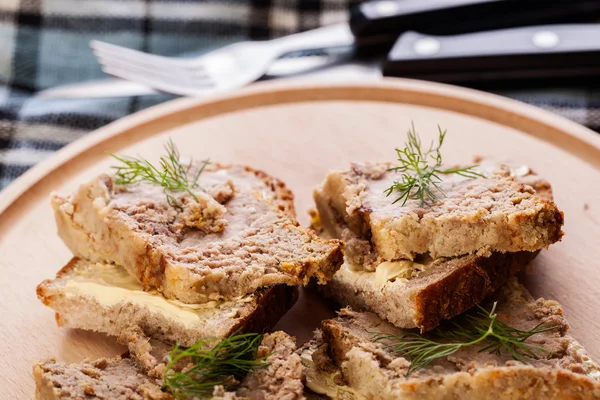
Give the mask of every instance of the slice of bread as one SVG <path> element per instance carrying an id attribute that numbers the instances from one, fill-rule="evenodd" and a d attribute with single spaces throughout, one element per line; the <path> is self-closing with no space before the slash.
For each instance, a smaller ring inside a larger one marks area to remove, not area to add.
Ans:
<path id="1" fill-rule="evenodd" d="M 337 300 L 342 306 L 349 305 L 358 310 L 372 311 L 400 328 L 418 328 L 422 331 L 433 330 L 442 320 L 452 318 L 478 303 L 498 289 L 509 278 L 525 267 L 540 252 L 528 250 L 507 252 L 482 249 L 473 253 L 454 257 L 442 257 L 434 259 L 428 255 L 420 255 L 412 260 L 399 260 L 387 261 L 372 242 L 375 228 L 389 231 L 388 227 L 380 225 L 365 228 L 355 217 L 344 218 L 337 210 L 350 207 L 367 218 L 378 210 L 394 218 L 413 218 L 415 212 L 429 212 L 409 205 L 390 208 L 392 199 L 380 197 L 377 204 L 361 211 L 356 202 L 363 198 L 376 195 L 368 192 L 382 180 L 389 179 L 388 164 L 353 165 L 352 171 L 332 172 L 315 195 L 319 211 L 313 213 L 313 226 L 324 237 L 334 237 L 343 239 L 345 243 L 345 263 L 326 286 L 320 288 L 324 294 Z M 526 167 L 512 168 L 502 164 L 479 160 L 481 164 L 480 168 L 490 177 L 480 189 L 488 197 L 493 181 L 500 188 L 518 188 L 524 192 L 530 203 L 553 207 L 551 186 Z M 468 228 L 483 234 L 497 216 L 483 211 L 477 224 L 467 217 L 461 222 Z M 489 199 L 488 209 L 498 211 L 504 208 L 505 196 Z M 461 241 L 460 233 L 451 233 L 439 241 L 447 244 Z M 348 192 L 350 176 L 354 177 L 358 192 Z M 470 204 L 469 196 L 473 193 L 459 191 L 454 195 L 464 195 L 465 204 Z M 457 189 L 466 182 L 458 180 L 456 186 L 450 185 L 447 190 Z M 516 223 L 514 234 L 518 236 L 524 234 Z M 473 210 L 455 209 L 464 216 Z M 560 219 L 557 229 L 562 225 L 562 214 L 557 211 Z"/>
<path id="2" fill-rule="evenodd" d="M 479 169 L 485 174 L 485 178 L 468 179 L 457 175 L 445 176 L 440 186 L 444 194 L 438 193 L 438 201 L 421 206 L 420 201 L 409 199 L 404 206 L 401 202 L 394 204 L 396 192 L 387 197 L 385 192 L 393 183 L 401 180 L 401 174 L 388 169 L 394 166 L 389 163 L 365 164 L 351 164 L 350 169 L 330 172 L 320 187 L 314 191 L 314 198 L 324 226 L 333 237 L 340 238 L 348 242 L 347 254 L 354 258 L 355 264 L 364 264 L 368 268 L 384 261 L 410 259 L 427 254 L 432 258 L 451 257 L 475 253 L 537 251 L 559 240 L 562 236 L 563 214 L 552 201 L 539 195 L 526 181 L 531 172 L 519 172 L 524 176 L 516 176 L 508 166 L 502 165 Z M 356 240 L 350 241 L 348 234 Z"/>
<path id="3" fill-rule="evenodd" d="M 327 285 L 318 288 L 326 297 L 330 297 L 343 306 L 350 306 L 356 310 L 372 312 L 401 328 L 418 328 L 422 331 L 427 331 L 436 327 L 442 320 L 449 319 L 465 311 L 492 294 L 512 276 L 524 268 L 539 253 L 523 251 L 514 253 L 493 253 L 488 257 L 473 254 L 449 259 L 441 259 L 418 265 L 412 270 L 410 261 L 381 264 L 374 272 L 354 269 L 349 263 L 345 263 Z M 410 271 L 398 270 L 405 275 L 395 276 L 394 265 L 406 265 Z"/>
<path id="4" fill-rule="evenodd" d="M 255 293 L 226 301 L 222 300 L 199 304 L 185 304 L 175 300 L 167 299 L 156 291 L 146 292 L 141 284 L 121 267 L 111 264 L 95 263 L 75 258 L 58 272 L 56 279 L 43 281 L 37 288 L 38 298 L 46 305 L 56 311 L 56 319 L 59 326 L 97 331 L 118 337 L 127 332 L 141 331 L 146 337 L 189 346 L 202 337 L 224 338 L 237 331 L 252 332 L 264 332 L 273 327 L 295 302 L 297 297 L 296 288 L 288 285 L 278 285 L 260 289 Z"/>
<path id="5" fill-rule="evenodd" d="M 174 396 L 160 389 L 163 383 L 161 377 L 149 376 L 134 358 L 127 356 L 91 361 L 87 361 L 77 364 L 68 364 L 57 362 L 53 359 L 35 363 L 33 369 L 36 386 L 36 400 L 80 400 L 94 398 L 102 399 L 153 400 L 175 400 Z M 269 365 L 265 368 L 252 371 L 243 379 L 236 391 L 230 393 L 220 386 L 215 387 L 212 400 L 236 400 L 247 399 L 274 400 L 279 399 L 296 400 L 303 399 L 303 370 L 299 355 L 295 354 L 295 346 L 294 339 L 283 332 L 276 332 L 264 336 L 258 355 L 269 355 L 266 361 Z"/>
<path id="6" fill-rule="evenodd" d="M 487 344 L 486 342 L 463 348 L 446 357 L 436 359 L 427 366 L 407 374 L 411 362 L 387 347 L 391 341 L 374 341 L 374 336 L 380 332 L 401 336 L 407 333 L 370 313 L 361 313 L 346 309 L 340 312 L 338 318 L 324 321 L 314 341 L 305 347 L 302 356 L 307 370 L 307 384 L 314 391 L 327 394 L 348 393 L 357 395 L 341 398 L 372 399 L 407 399 L 516 400 L 545 399 L 551 400 L 600 398 L 600 368 L 576 340 L 567 334 L 568 325 L 563 317 L 561 306 L 555 301 L 540 299 L 536 300 L 513 278 L 491 299 L 483 304 L 489 311 L 492 301 L 497 301 L 497 318 L 517 329 L 528 330 L 541 323 L 556 329 L 533 335 L 525 342 L 543 347 L 545 352 L 535 350 L 538 359 L 529 358 L 527 363 L 516 361 L 504 352 L 499 354 L 481 351 Z"/>
<path id="7" fill-rule="evenodd" d="M 189 193 L 181 192 L 168 197 L 161 186 L 143 183 L 128 185 L 117 185 L 109 175 L 102 175 L 82 185 L 74 194 L 63 197 L 53 194 L 52 199 L 59 235 L 76 256 L 96 262 L 110 262 L 122 266 L 142 283 L 145 289 L 158 289 L 165 297 L 189 303 L 204 303 L 212 300 L 229 299 L 255 292 L 260 287 L 282 284 L 294 285 L 307 283 L 312 277 L 323 283 L 328 281 L 342 263 L 342 250 L 340 241 L 319 239 L 312 231 L 300 227 L 294 216 L 292 193 L 278 180 L 262 172 L 243 166 L 224 166 L 212 164 L 199 177 L 200 188 L 193 199 Z"/>

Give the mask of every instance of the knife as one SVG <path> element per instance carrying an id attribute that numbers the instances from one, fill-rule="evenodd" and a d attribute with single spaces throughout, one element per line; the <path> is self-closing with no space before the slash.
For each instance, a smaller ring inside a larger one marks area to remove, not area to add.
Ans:
<path id="1" fill-rule="evenodd" d="M 596 0 L 430 0 L 378 0 L 362 3 L 352 9 L 349 25 L 359 47 L 389 48 L 396 40 L 399 34 L 409 31 L 416 31 L 430 35 L 448 35 L 543 24 L 593 22 L 599 21 L 600 1 Z"/>
<path id="2" fill-rule="evenodd" d="M 546 0 L 541 8 L 539 0 L 376 0 L 362 4 L 353 9 L 349 24 L 339 24 L 338 36 L 349 35 L 343 42 L 354 43 L 360 54 L 376 53 L 387 47 L 391 39 L 410 29 L 417 29 L 423 32 L 467 32 L 488 25 L 496 27 L 515 26 L 523 24 L 537 24 L 559 19 L 563 22 L 568 22 L 593 18 L 600 12 L 600 0 L 573 0 L 566 2 L 562 0 Z M 47 90 L 37 93 L 41 97 L 110 97 L 128 95 L 156 94 L 140 85 L 130 85 L 130 91 L 117 81 L 111 80 L 104 91 L 98 82 L 85 83 L 79 88 L 76 84 Z M 308 36 L 318 34 L 319 29 L 294 35 L 299 38 L 304 35 Z M 354 39 L 350 35 L 350 31 L 354 34 Z M 484 25 L 480 21 L 488 21 Z M 80 89 L 80 94 L 75 93 Z"/>
<path id="3" fill-rule="evenodd" d="M 413 32 L 409 32 L 400 36 L 390 52 L 383 66 L 384 76 L 398 76 L 472 86 L 478 84 L 489 82 L 501 83 L 527 80 L 528 85 L 534 80 L 551 80 L 555 87 L 558 78 L 572 79 L 577 78 L 588 79 L 593 76 L 600 76 L 600 24 L 569 24 L 536 26 L 449 36 L 434 36 Z"/>
<path id="4" fill-rule="evenodd" d="M 561 82 L 557 79 L 566 77 L 571 87 L 582 78 L 589 85 L 589 76 L 600 76 L 600 24 L 579 24 L 575 25 L 550 25 L 481 32 L 463 35 L 439 36 L 424 35 L 416 32 L 408 32 L 400 36 L 383 64 L 379 58 L 355 58 L 351 52 L 341 53 L 336 57 L 320 56 L 290 58 L 277 60 L 261 80 L 291 78 L 336 81 L 363 79 L 377 79 L 383 75 L 435 81 L 489 89 L 499 85 L 506 90 L 508 82 L 527 87 L 534 87 L 534 80 L 555 88 Z M 118 79 L 108 79 L 100 81 L 69 85 L 40 92 L 36 97 L 53 98 L 84 98 L 149 95 L 161 93 L 143 85 Z"/>

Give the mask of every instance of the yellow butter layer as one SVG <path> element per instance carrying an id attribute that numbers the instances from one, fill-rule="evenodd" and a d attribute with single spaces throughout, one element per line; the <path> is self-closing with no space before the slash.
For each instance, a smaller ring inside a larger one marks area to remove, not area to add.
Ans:
<path id="1" fill-rule="evenodd" d="M 91 297 L 104 306 L 111 307 L 121 303 L 128 303 L 145 307 L 151 312 L 161 313 L 179 321 L 185 325 L 191 325 L 220 313 L 225 318 L 232 318 L 236 316 L 240 308 L 246 303 L 252 301 L 252 296 L 245 296 L 229 301 L 212 301 L 201 304 L 188 304 L 175 300 L 166 298 L 157 291 L 144 291 L 141 283 L 123 268 L 115 265 L 98 263 L 78 266 L 65 284 L 65 291 L 67 296 L 83 295 Z"/>

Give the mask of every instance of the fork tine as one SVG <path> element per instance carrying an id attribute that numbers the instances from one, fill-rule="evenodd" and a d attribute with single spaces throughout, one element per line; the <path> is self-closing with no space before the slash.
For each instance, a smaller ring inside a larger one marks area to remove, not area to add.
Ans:
<path id="1" fill-rule="evenodd" d="M 104 68 L 123 72 L 134 77 L 138 76 L 149 81 L 154 82 L 151 86 L 155 87 L 160 84 L 183 87 L 191 90 L 200 89 L 204 90 L 215 86 L 214 82 L 207 76 L 196 77 L 184 71 L 180 71 L 175 68 L 171 70 L 154 70 L 130 64 L 116 63 L 105 64 Z"/>
<path id="2" fill-rule="evenodd" d="M 198 67 L 196 68 L 191 68 L 175 63 L 165 63 L 161 62 L 157 63 L 147 57 L 140 57 L 136 58 L 122 57 L 118 54 L 100 52 L 95 53 L 98 62 L 103 65 L 117 65 L 120 67 L 124 67 L 129 65 L 133 65 L 137 68 L 145 70 L 152 74 L 170 75 L 171 79 L 180 75 L 191 76 L 193 80 L 202 79 L 208 79 L 208 74 L 205 68 Z M 173 71 L 177 71 L 176 75 Z"/>
<path id="3" fill-rule="evenodd" d="M 169 68 L 175 65 L 183 67 L 188 67 L 196 69 L 202 68 L 202 64 L 197 64 L 197 59 L 193 60 L 187 59 L 181 59 L 172 57 L 168 57 L 151 54 L 99 41 L 93 41 L 89 44 L 97 57 L 102 56 L 106 58 L 115 58 L 131 60 L 132 62 L 141 63 L 152 65 L 158 65 Z"/>
<path id="4" fill-rule="evenodd" d="M 166 68 L 181 67 L 180 64 L 171 60 L 157 59 L 156 56 L 139 52 L 139 54 L 126 52 L 116 51 L 101 49 L 94 50 L 95 57 L 110 60 L 118 60 L 125 61 L 132 63 L 150 65 L 163 69 Z"/>
<path id="5" fill-rule="evenodd" d="M 216 88 L 205 69 L 197 64 L 192 67 L 189 62 L 150 54 L 93 40 L 90 44 L 98 60 L 103 66 L 103 72 L 129 80 L 139 82 L 159 90 L 184 95 L 195 96 L 214 91 Z"/>
<path id="6" fill-rule="evenodd" d="M 184 96 L 190 96 L 194 97 L 207 96 L 217 92 L 217 91 L 214 87 L 210 88 L 209 87 L 203 88 L 193 88 L 188 85 L 175 85 L 165 81 L 152 79 L 140 74 L 127 70 L 114 67 L 104 67 L 103 70 L 107 74 L 115 76 L 131 81 L 139 82 L 153 88 L 167 93 L 178 94 Z"/>
<path id="7" fill-rule="evenodd" d="M 131 62 L 128 60 L 122 60 L 116 57 L 112 58 L 105 58 L 101 56 L 98 56 L 98 61 L 104 66 L 114 66 L 118 68 L 131 70 L 134 69 L 146 75 L 161 77 L 167 80 L 182 80 L 202 83 L 211 80 L 209 75 L 206 70 L 202 69 L 198 70 L 187 69 L 176 65 L 168 67 L 163 65 L 157 66 L 150 64 Z"/>
<path id="8" fill-rule="evenodd" d="M 178 85 L 192 88 L 204 88 L 214 86 L 214 83 L 209 76 L 195 76 L 184 71 L 180 71 L 176 69 L 166 70 L 155 70 L 133 64 L 121 63 L 116 62 L 109 64 L 104 64 L 104 67 L 119 70 L 127 71 L 133 74 L 136 74 L 155 81 L 161 81 L 171 85 Z"/>
<path id="9" fill-rule="evenodd" d="M 174 61 L 166 57 L 147 53 L 140 51 L 95 40 L 90 42 L 90 46 L 95 53 L 100 53 L 111 54 L 132 59 L 145 59 L 152 60 L 155 62 L 161 62 Z"/>

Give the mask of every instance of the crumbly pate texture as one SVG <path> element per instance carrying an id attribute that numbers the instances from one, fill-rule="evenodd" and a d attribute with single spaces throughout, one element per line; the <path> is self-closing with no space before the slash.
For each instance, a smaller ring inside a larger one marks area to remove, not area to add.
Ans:
<path id="1" fill-rule="evenodd" d="M 498 301 L 498 319 L 518 329 L 528 330 L 541 323 L 558 328 L 554 330 L 537 334 L 528 339 L 529 343 L 542 346 L 547 352 L 535 351 L 539 359 L 530 359 L 528 365 L 517 361 L 503 353 L 499 355 L 479 351 L 485 344 L 466 347 L 449 356 L 435 360 L 428 366 L 406 376 L 411 361 L 391 352 L 385 346 L 388 342 L 373 342 L 373 332 L 383 332 L 402 336 L 405 331 L 399 329 L 370 313 L 358 313 L 346 308 L 340 312 L 338 318 L 324 321 L 322 325 L 322 338 L 318 336 L 312 346 L 312 359 L 319 370 L 330 372 L 333 364 L 340 371 L 345 384 L 367 399 L 460 399 L 465 400 L 600 399 L 600 369 L 578 342 L 567 334 L 568 325 L 563 317 L 561 306 L 555 301 L 540 299 L 534 301 L 524 287 L 513 278 L 492 300 Z"/>
<path id="2" fill-rule="evenodd" d="M 59 235 L 76 256 L 98 262 L 110 262 L 120 265 L 139 279 L 146 289 L 156 288 L 166 297 L 189 303 L 201 303 L 213 300 L 228 299 L 254 292 L 258 288 L 282 283 L 292 285 L 307 283 L 313 276 L 321 283 L 328 281 L 342 263 L 341 243 L 336 240 L 322 240 L 311 231 L 300 227 L 294 216 L 293 196 L 283 183 L 262 172 L 243 166 L 223 166 L 214 164 L 208 166 L 200 176 L 198 183 L 203 190 L 198 192 L 198 202 L 186 193 L 177 194 L 175 204 L 167 199 L 162 187 L 150 184 L 116 185 L 110 176 L 102 175 L 80 186 L 74 194 L 63 197 L 53 193 L 52 199 Z"/>
<path id="3" fill-rule="evenodd" d="M 404 206 L 400 203 L 392 204 L 398 193 L 386 197 L 384 190 L 400 179 L 400 173 L 387 170 L 394 165 L 388 163 L 354 163 L 348 170 L 330 171 L 321 186 L 314 191 L 314 198 L 325 229 L 333 236 L 344 240 L 347 244 L 346 256 L 369 269 L 379 262 L 402 259 L 412 259 L 416 256 L 428 253 L 432 258 L 451 257 L 472 253 L 487 254 L 494 252 L 537 251 L 559 240 L 562 236 L 563 215 L 548 197 L 547 192 L 537 196 L 533 187 L 523 182 L 532 183 L 531 172 L 527 171 L 528 178 L 515 176 L 507 166 L 503 165 L 479 169 L 485 174 L 485 178 L 469 179 L 455 175 L 443 176 L 444 180 L 440 185 L 444 195 L 439 194 L 439 201 L 421 206 L 419 200 L 408 200 Z"/>
<path id="4" fill-rule="evenodd" d="M 162 380 L 159 376 L 149 376 L 134 354 L 132 357 L 118 357 L 111 359 L 101 359 L 94 361 L 85 361 L 79 364 L 65 364 L 52 359 L 34 364 L 33 372 L 36 383 L 36 400 L 79 400 L 94 398 L 116 400 L 173 400 L 174 396 L 161 390 Z M 252 371 L 244 378 L 235 392 L 226 391 L 222 386 L 215 386 L 212 400 L 240 400 L 244 399 L 257 400 L 296 400 L 303 399 L 303 370 L 299 355 L 293 353 L 296 349 L 294 339 L 283 332 L 277 332 L 264 336 L 258 355 L 270 355 L 267 359 L 268 367 Z"/>

